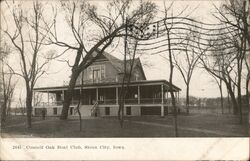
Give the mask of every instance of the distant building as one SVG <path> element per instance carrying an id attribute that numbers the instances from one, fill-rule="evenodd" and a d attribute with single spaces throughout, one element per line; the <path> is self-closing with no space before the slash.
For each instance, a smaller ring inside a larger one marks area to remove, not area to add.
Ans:
<path id="1" fill-rule="evenodd" d="M 105 52 L 99 56 L 94 63 L 85 70 L 83 72 L 79 77 L 76 84 L 71 105 L 69 111 L 69 115 L 77 115 L 74 109 L 80 98 L 81 104 L 80 111 L 83 116 L 116 116 L 118 112 L 118 100 L 124 74 L 124 67 L 123 61 Z M 170 90 L 170 83 L 165 80 L 146 80 L 143 68 L 139 58 L 136 58 L 132 70 L 131 81 L 125 101 L 125 107 L 124 112 L 127 116 L 150 115 L 159 115 L 163 116 L 168 113 L 169 109 L 170 100 L 168 97 L 168 93 Z M 64 94 L 67 89 L 67 86 L 59 86 L 55 87 L 34 88 L 34 92 L 43 92 L 55 95 L 55 101 L 51 101 L 39 103 L 34 107 L 33 115 L 40 115 L 43 108 L 46 108 L 47 115 L 54 116 L 60 115 L 64 98 L 68 96 Z M 180 90 L 177 86 L 173 85 L 172 88 L 177 96 Z M 130 65 L 132 60 L 128 60 L 127 68 L 130 69 Z M 83 85 L 81 88 L 81 80 L 83 77 Z"/>

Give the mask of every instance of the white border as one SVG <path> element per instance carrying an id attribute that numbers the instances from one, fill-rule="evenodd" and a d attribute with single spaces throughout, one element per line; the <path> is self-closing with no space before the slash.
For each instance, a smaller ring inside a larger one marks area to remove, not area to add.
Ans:
<path id="1" fill-rule="evenodd" d="M 249 138 L 160 138 L 95 138 L 74 139 L 70 138 L 52 138 L 48 139 L 40 138 L 36 139 L 30 138 L 29 139 L 25 138 L 1 138 L 1 148 L 0 155 L 2 160 L 249 160 Z M 43 147 L 43 149 L 28 149 L 29 146 Z M 81 146 L 83 149 L 71 149 L 70 146 Z M 67 146 L 67 149 L 57 149 L 57 146 Z M 98 149 L 85 149 L 85 146 L 96 147 Z M 124 149 L 113 149 L 113 146 L 117 146 L 124 147 Z M 13 149 L 13 147 L 21 144 L 21 149 Z M 55 149 L 47 149 L 46 146 L 54 146 Z M 111 149 L 101 149 L 108 146 Z"/>

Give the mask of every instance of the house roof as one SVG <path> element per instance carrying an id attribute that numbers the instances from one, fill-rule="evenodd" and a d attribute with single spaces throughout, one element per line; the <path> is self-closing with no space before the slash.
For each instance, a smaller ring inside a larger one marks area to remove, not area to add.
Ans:
<path id="1" fill-rule="evenodd" d="M 101 53 L 110 61 L 113 66 L 117 69 L 119 73 L 124 73 L 124 63 L 123 63 L 124 61 L 117 58 L 106 52 Z M 146 79 L 146 78 L 141 62 L 139 58 L 135 58 L 134 60 L 132 72 L 136 66 L 139 66 L 141 68 L 142 72 L 143 75 L 145 79 Z M 126 61 L 126 65 L 127 65 L 126 67 L 129 72 L 131 65 L 132 67 L 132 63 L 133 59 L 129 59 L 127 60 Z"/>

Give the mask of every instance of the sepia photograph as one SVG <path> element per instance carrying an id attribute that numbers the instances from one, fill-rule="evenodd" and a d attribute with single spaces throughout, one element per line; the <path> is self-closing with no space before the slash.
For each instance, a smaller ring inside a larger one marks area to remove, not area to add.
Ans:
<path id="1" fill-rule="evenodd" d="M 44 138 L 102 138 L 113 139 L 120 138 L 124 139 L 135 138 L 196 138 L 249 137 L 250 65 L 250 0 L 179 1 L 161 0 L 53 0 L 37 0 L 21 1 L 3 0 L 1 4 L 0 43 L 0 92 L 1 114 L 1 139 Z M 123 149 L 120 145 L 111 148 Z"/>

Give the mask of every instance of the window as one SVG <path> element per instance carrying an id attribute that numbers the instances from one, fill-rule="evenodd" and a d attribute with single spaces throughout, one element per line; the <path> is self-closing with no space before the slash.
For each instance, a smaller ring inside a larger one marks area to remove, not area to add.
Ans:
<path id="1" fill-rule="evenodd" d="M 101 77 L 100 76 L 100 70 L 99 69 L 95 69 L 94 71 L 93 69 L 93 82 L 98 82 L 98 79 L 99 81 Z"/>
<path id="2" fill-rule="evenodd" d="M 135 80 L 139 80 L 139 75 L 136 71 L 135 76 Z"/>
<path id="3" fill-rule="evenodd" d="M 103 95 L 99 95 L 99 101 L 104 101 L 104 96 Z"/>
<path id="4" fill-rule="evenodd" d="M 97 82 L 100 81 L 100 80 L 105 78 L 105 66 L 103 65 L 96 65 L 94 66 L 90 66 L 87 71 L 88 71 L 88 79 L 93 80 L 93 82 Z"/>
<path id="5" fill-rule="evenodd" d="M 56 115 L 57 115 L 57 108 L 53 108 L 53 114 Z"/>
<path id="6" fill-rule="evenodd" d="M 89 72 L 87 72 L 88 76 L 88 79 L 92 79 L 93 77 L 92 73 L 93 75 L 92 67 L 89 67 L 87 71 Z"/>
<path id="7" fill-rule="evenodd" d="M 126 115 L 131 115 L 131 107 L 129 106 L 130 107 L 126 107 Z"/>
<path id="8" fill-rule="evenodd" d="M 110 115 L 110 107 L 105 107 L 105 115 Z"/>
<path id="9" fill-rule="evenodd" d="M 103 65 L 101 65 L 101 77 L 102 79 L 105 78 L 105 66 Z"/>

